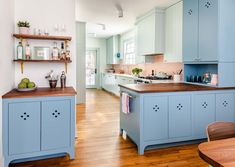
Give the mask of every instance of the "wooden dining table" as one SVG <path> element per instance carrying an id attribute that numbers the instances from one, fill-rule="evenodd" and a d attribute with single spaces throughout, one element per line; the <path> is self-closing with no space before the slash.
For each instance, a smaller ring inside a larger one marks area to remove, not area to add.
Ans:
<path id="1" fill-rule="evenodd" d="M 198 146 L 199 152 L 199 156 L 205 161 L 214 167 L 235 167 L 235 138 L 228 138 L 230 139 L 226 139 L 208 142 L 203 143 Z"/>

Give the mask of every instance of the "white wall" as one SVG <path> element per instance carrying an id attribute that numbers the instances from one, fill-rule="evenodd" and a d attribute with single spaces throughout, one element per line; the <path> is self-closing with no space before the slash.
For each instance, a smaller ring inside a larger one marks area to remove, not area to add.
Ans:
<path id="1" fill-rule="evenodd" d="M 75 0 L 41 0 L 37 1 L 31 0 L 15 0 L 15 21 L 24 20 L 28 20 L 31 24 L 31 31 L 32 33 L 34 28 L 48 29 L 50 34 L 53 35 L 55 34 L 54 27 L 57 24 L 62 25 L 63 23 L 66 27 L 66 35 L 72 36 L 72 42 L 70 42 L 70 46 L 72 57 L 73 63 L 69 64 L 68 63 L 67 86 L 72 86 L 76 89 L 76 65 L 75 34 Z M 46 64 L 38 63 L 29 63 L 25 64 L 24 74 L 22 75 L 20 71 L 20 65 L 16 63 L 15 68 L 15 84 L 17 85 L 20 80 L 24 77 L 27 77 L 35 82 L 38 86 L 43 87 L 48 87 L 48 81 L 44 78 L 47 73 L 52 69 L 59 74 L 64 70 L 64 64 L 54 64 L 44 63 Z M 46 41 L 35 42 L 34 40 L 33 45 L 53 46 L 53 41 Z M 16 27 L 16 33 L 18 30 Z"/>
<path id="2" fill-rule="evenodd" d="M 76 25 L 76 37 L 77 41 L 76 45 L 77 51 L 77 88 L 78 93 L 77 96 L 77 103 L 80 104 L 85 103 L 86 101 L 86 77 L 85 64 L 86 46 L 86 23 L 82 22 L 77 22 Z"/>
<path id="3" fill-rule="evenodd" d="M 100 86 L 101 77 L 101 73 L 106 69 L 106 39 L 102 38 L 94 38 L 88 37 L 86 41 L 86 48 L 88 49 L 90 48 L 95 49 L 99 49 L 99 61 L 98 59 L 99 65 L 99 71 L 100 73 L 98 81 L 99 85 L 100 88 L 101 84 Z"/>
<path id="4" fill-rule="evenodd" d="M 0 24 L 1 22 L 0 35 L 1 38 L 0 43 L 0 48 L 1 52 L 0 57 L 0 70 L 1 74 L 0 87 L 0 106 L 2 106 L 2 95 L 4 94 L 13 88 L 14 80 L 14 64 L 12 63 L 13 55 L 13 40 L 11 36 L 12 33 L 14 29 L 14 1 L 12 0 L 0 0 Z M 3 166 L 2 149 L 2 107 L 0 107 L 0 166 Z"/>

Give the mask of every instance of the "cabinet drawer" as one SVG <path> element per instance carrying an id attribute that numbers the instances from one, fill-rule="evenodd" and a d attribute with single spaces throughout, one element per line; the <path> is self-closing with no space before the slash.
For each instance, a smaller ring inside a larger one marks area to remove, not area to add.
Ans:
<path id="1" fill-rule="evenodd" d="M 166 97 L 145 97 L 144 100 L 144 140 L 146 141 L 155 140 L 164 139 L 168 138 L 168 98 Z"/>
<path id="2" fill-rule="evenodd" d="M 41 139 L 42 145 L 42 150 L 46 150 L 62 148 L 67 147 L 70 145 L 70 110 L 71 112 L 70 105 L 70 100 L 62 100 L 60 101 L 46 101 L 42 102 L 42 135 Z"/>
<path id="3" fill-rule="evenodd" d="M 40 151 L 40 102 L 27 102 L 23 103 L 13 103 L 9 104 L 9 155 L 12 155 L 21 154 Z"/>
<path id="4" fill-rule="evenodd" d="M 191 136 L 191 99 L 190 101 L 191 96 L 190 95 L 186 95 L 184 96 L 170 96 L 169 99 L 169 136 L 170 138 L 185 137 Z"/>

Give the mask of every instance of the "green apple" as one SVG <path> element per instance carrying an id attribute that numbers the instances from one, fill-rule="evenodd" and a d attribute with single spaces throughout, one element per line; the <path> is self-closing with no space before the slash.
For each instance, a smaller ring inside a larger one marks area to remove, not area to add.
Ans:
<path id="1" fill-rule="evenodd" d="M 24 82 L 20 82 L 22 83 L 18 84 L 18 88 L 21 89 L 27 88 L 27 84 Z"/>
<path id="2" fill-rule="evenodd" d="M 34 88 L 36 86 L 34 82 L 29 82 L 28 84 L 28 88 Z"/>

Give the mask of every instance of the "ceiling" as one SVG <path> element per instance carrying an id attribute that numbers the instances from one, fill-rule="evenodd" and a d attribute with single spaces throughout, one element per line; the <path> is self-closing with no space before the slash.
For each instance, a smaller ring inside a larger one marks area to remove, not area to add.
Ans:
<path id="1" fill-rule="evenodd" d="M 136 17 L 141 15 L 155 7 L 166 8 L 181 0 L 77 0 L 76 7 L 76 20 L 78 21 L 87 22 L 87 32 L 88 36 L 96 37 L 101 38 L 106 38 L 112 35 L 120 34 L 129 30 L 134 26 L 135 21 Z M 118 12 L 117 5 L 122 8 L 124 17 L 119 19 Z M 103 26 L 99 24 L 105 24 L 105 30 L 103 30 Z"/>

